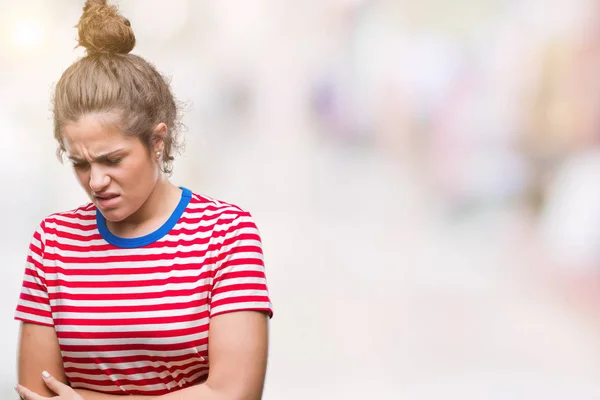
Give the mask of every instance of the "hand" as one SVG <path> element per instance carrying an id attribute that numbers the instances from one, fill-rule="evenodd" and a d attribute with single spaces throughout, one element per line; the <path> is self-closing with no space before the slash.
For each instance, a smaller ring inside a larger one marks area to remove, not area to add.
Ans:
<path id="1" fill-rule="evenodd" d="M 56 379 L 45 371 L 42 374 L 43 380 L 47 387 L 57 394 L 57 396 L 51 398 L 42 396 L 20 385 L 16 385 L 15 389 L 19 395 L 24 400 L 48 400 L 52 399 L 57 400 L 85 400 L 69 386 L 64 384 Z"/>

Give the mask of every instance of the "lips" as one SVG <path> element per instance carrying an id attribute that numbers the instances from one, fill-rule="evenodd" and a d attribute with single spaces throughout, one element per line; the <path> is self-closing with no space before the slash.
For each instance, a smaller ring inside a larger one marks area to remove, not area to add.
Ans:
<path id="1" fill-rule="evenodd" d="M 94 196 L 98 204 L 101 208 L 111 208 L 116 206 L 119 201 L 120 195 L 112 193 L 103 193 L 105 194 L 100 194 Z"/>
<path id="2" fill-rule="evenodd" d="M 120 195 L 116 194 L 109 194 L 105 195 L 96 195 L 95 197 L 99 200 L 107 200 L 118 197 Z"/>

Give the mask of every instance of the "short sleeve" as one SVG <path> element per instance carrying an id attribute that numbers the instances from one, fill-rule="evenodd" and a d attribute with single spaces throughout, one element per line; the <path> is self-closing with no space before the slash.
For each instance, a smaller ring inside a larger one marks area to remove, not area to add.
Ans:
<path id="1" fill-rule="evenodd" d="M 29 246 L 25 266 L 24 276 L 20 295 L 17 305 L 15 315 L 15 319 L 21 321 L 50 326 L 54 326 L 51 312 L 48 291 L 46 283 L 44 268 L 45 237 L 44 230 L 44 223 L 43 221 L 34 233 Z"/>
<path id="2" fill-rule="evenodd" d="M 211 307 L 210 316 L 236 311 L 264 311 L 272 318 L 273 312 L 267 285 L 262 248 L 262 244 L 258 229 L 249 213 L 244 212 L 228 218 L 222 218 L 215 229 L 216 249 L 216 257 L 211 296 Z"/>

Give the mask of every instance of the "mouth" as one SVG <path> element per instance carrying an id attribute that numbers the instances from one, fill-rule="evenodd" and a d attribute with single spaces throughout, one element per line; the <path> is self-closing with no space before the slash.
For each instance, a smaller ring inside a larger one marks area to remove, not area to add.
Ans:
<path id="1" fill-rule="evenodd" d="M 116 194 L 106 194 L 102 195 L 98 195 L 94 196 L 94 197 L 99 205 L 104 208 L 113 206 L 117 203 L 119 198 L 120 198 L 120 195 Z"/>

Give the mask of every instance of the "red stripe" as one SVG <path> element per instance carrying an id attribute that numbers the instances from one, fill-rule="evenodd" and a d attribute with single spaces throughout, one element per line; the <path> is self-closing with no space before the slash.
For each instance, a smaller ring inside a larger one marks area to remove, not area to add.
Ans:
<path id="1" fill-rule="evenodd" d="M 39 291 L 45 293 L 47 292 L 46 287 L 42 285 L 32 282 L 27 281 L 23 281 L 22 287 L 25 289 L 29 289 Z M 49 301 L 41 297 L 36 297 L 39 299 L 44 299 L 44 303 L 47 304 L 48 302 Z"/>
<path id="2" fill-rule="evenodd" d="M 105 263 L 134 262 L 138 262 L 159 261 L 181 259 L 192 257 L 201 258 L 205 256 L 210 249 L 206 250 L 185 252 L 179 251 L 172 254 L 146 254 L 138 255 L 132 254 L 108 256 L 96 257 L 85 256 L 77 257 L 70 256 L 68 257 L 57 254 L 50 254 L 45 257 L 46 260 L 51 261 L 55 261 L 67 264 L 71 263 L 78 264 L 100 264 Z"/>
<path id="3" fill-rule="evenodd" d="M 44 305 L 45 306 L 49 306 L 49 302 L 47 298 L 45 298 L 37 296 L 32 295 L 28 293 L 23 293 L 23 291 L 20 295 L 20 300 L 27 301 Z"/>
<path id="4" fill-rule="evenodd" d="M 41 270 L 43 269 L 43 265 L 38 261 L 34 259 L 30 254 L 26 259 L 27 263 L 31 264 L 31 265 L 36 268 L 27 268 L 25 272 L 33 276 L 32 273 L 28 272 L 29 271 L 33 271 L 36 275 L 34 276 L 41 278 L 38 274 L 37 276 L 37 270 Z"/>
<path id="5" fill-rule="evenodd" d="M 138 268 L 102 268 L 96 269 L 90 268 L 86 269 L 74 268 L 64 268 L 59 266 L 51 267 L 46 267 L 46 274 L 55 274 L 59 273 L 68 276 L 80 276 L 82 275 L 97 276 L 130 275 L 143 275 L 159 273 L 169 273 L 175 271 L 201 271 L 201 276 L 202 277 L 210 277 L 212 271 L 202 271 L 201 270 L 199 264 L 190 262 L 189 264 L 176 263 L 158 266 Z"/>
<path id="6" fill-rule="evenodd" d="M 80 224 L 68 221 L 62 220 L 58 220 L 58 219 L 53 222 L 57 226 L 68 228 L 75 230 L 79 230 L 84 232 L 88 232 L 93 231 L 97 229 L 97 225 L 95 224 Z"/>
<path id="7" fill-rule="evenodd" d="M 230 292 L 251 290 L 262 291 L 267 291 L 267 286 L 263 283 L 242 283 L 244 284 L 225 285 L 221 284 L 220 286 L 213 289 L 212 294 L 214 296 L 225 293 Z"/>
<path id="8" fill-rule="evenodd" d="M 218 308 L 216 307 L 234 304 L 242 304 L 251 302 L 258 303 L 263 303 L 268 304 L 269 300 L 268 296 L 260 296 L 256 295 L 254 296 L 237 296 L 225 298 L 218 300 L 213 300 L 212 305 L 213 308 Z"/>
<path id="9" fill-rule="evenodd" d="M 216 272 L 218 274 L 223 270 L 230 268 L 237 267 L 242 267 L 252 265 L 262 267 L 263 263 L 262 259 L 258 258 L 237 258 L 239 259 L 228 260 L 222 263 L 219 267 Z M 254 273 L 258 272 L 263 276 L 265 274 L 261 271 L 251 271 Z M 237 271 L 242 272 L 246 272 L 241 268 L 237 268 Z M 243 271 L 238 271 L 241 269 Z"/>
<path id="10" fill-rule="evenodd" d="M 52 323 L 42 322 L 36 319 L 32 318 L 31 319 L 31 315 L 25 316 L 25 317 L 18 315 L 14 317 L 14 320 L 20 321 L 22 322 L 34 324 L 51 327 L 55 327 Z"/>
<path id="11" fill-rule="evenodd" d="M 153 385 L 170 383 L 174 378 L 169 375 L 164 378 L 157 377 L 146 379 L 135 380 L 125 379 L 115 379 L 112 381 L 99 381 L 87 378 L 74 377 L 68 379 L 73 383 L 103 386 L 109 386 L 115 384 L 121 386 L 130 385 L 141 386 L 141 387 Z M 178 381 L 191 378 L 192 376 L 202 372 L 199 370 L 197 371 L 193 371 L 189 373 L 178 375 L 176 379 Z M 208 374 L 208 368 L 206 368 L 201 376 L 204 376 Z M 147 394 L 151 392 L 146 390 L 140 392 L 140 394 Z"/>
<path id="12" fill-rule="evenodd" d="M 103 239 L 99 232 L 89 235 L 81 235 L 63 231 L 53 228 L 49 228 L 45 231 L 49 234 L 55 235 L 60 238 L 67 239 L 75 241 L 88 242 L 94 240 L 103 240 Z M 48 242 L 48 246 L 49 244 L 51 242 Z"/>
<path id="13" fill-rule="evenodd" d="M 183 350 L 207 344 L 209 340 L 206 338 L 201 340 L 189 341 L 180 343 L 158 344 L 149 343 L 133 344 L 102 344 L 101 348 L 102 352 L 135 351 L 154 351 L 158 352 L 175 351 Z M 60 348 L 64 352 L 72 352 L 91 353 L 99 351 L 99 345 L 69 345 L 61 344 Z"/>
<path id="14" fill-rule="evenodd" d="M 164 331 L 119 331 L 97 332 L 84 332 L 62 331 L 57 331 L 57 337 L 61 339 L 93 339 L 97 340 L 108 339 L 153 338 L 158 336 L 163 337 L 181 337 L 206 332 L 208 329 L 208 325 L 202 324 L 194 327 L 179 329 L 172 329 Z"/>
<path id="15" fill-rule="evenodd" d="M 126 300 L 160 299 L 170 297 L 184 297 L 198 294 L 205 295 L 195 287 L 190 289 L 178 290 L 167 290 L 158 292 L 138 293 L 99 293 L 95 294 L 89 293 L 81 293 L 75 294 L 66 292 L 54 293 L 50 292 L 49 295 L 50 300 L 61 301 L 67 300 L 76 301 L 92 301 L 96 300 L 103 301 Z"/>
<path id="16" fill-rule="evenodd" d="M 46 310 L 42 310 L 35 308 L 30 307 L 20 304 L 18 304 L 16 310 L 21 313 L 26 314 L 39 316 L 44 318 L 48 318 L 52 319 L 52 316 L 50 312 Z"/>
<path id="17" fill-rule="evenodd" d="M 202 313 L 191 315 L 187 315 L 163 317 L 130 318 L 110 319 L 76 318 L 56 318 L 54 321 L 55 325 L 88 326 L 117 326 L 119 325 L 128 326 L 150 324 L 166 324 L 199 321 L 208 316 L 208 312 L 202 312 Z"/>
<path id="18" fill-rule="evenodd" d="M 47 245 L 63 251 L 69 251 L 76 252 L 81 251 L 90 252 L 123 250 L 115 246 L 107 243 L 96 245 L 89 245 L 84 243 L 80 245 L 66 244 L 51 240 L 47 240 Z M 210 238 L 198 238 L 196 237 L 190 240 L 182 239 L 175 241 L 158 241 L 143 247 L 145 249 L 167 249 L 172 248 L 204 245 L 210 242 Z M 129 249 L 124 250 L 129 252 Z"/>
<path id="19" fill-rule="evenodd" d="M 29 276 L 44 283 L 44 278 L 37 272 L 42 269 L 42 265 L 33 259 L 28 257 L 28 261 L 30 265 L 26 267 L 25 272 L 24 272 L 26 276 Z M 35 268 L 31 268 L 32 265 Z"/>
<path id="20" fill-rule="evenodd" d="M 159 355 L 139 355 L 117 356 L 102 358 L 102 362 L 99 362 L 99 359 L 94 357 L 71 357 L 67 355 L 63 355 L 63 363 L 69 362 L 74 364 L 87 365 L 85 364 L 97 365 L 102 363 L 111 364 L 121 364 L 126 365 L 126 364 L 143 362 L 152 363 L 176 363 L 182 361 L 186 361 L 190 359 L 197 359 L 197 354 L 196 352 L 188 354 L 163 356 Z"/>
<path id="21" fill-rule="evenodd" d="M 220 274 L 214 279 L 213 284 L 217 288 L 219 284 L 224 285 L 220 282 L 230 279 L 239 278 L 258 278 L 265 279 L 265 275 L 263 271 L 255 271 L 250 270 L 246 271 L 233 271 L 225 273 Z"/>
<path id="22" fill-rule="evenodd" d="M 273 312 L 271 308 L 269 307 L 237 307 L 233 310 L 227 310 L 227 309 L 212 313 L 210 318 L 214 318 L 216 316 L 232 312 L 252 311 L 255 312 L 262 312 L 266 313 L 269 318 L 273 318 Z"/>
<path id="23" fill-rule="evenodd" d="M 96 216 L 95 212 L 86 212 L 85 214 L 81 213 L 61 213 L 61 217 L 65 218 L 83 221 L 94 221 L 96 220 Z M 47 221 L 49 223 L 60 223 L 63 219 L 59 219 L 55 214 L 55 216 L 48 218 Z"/>
<path id="24" fill-rule="evenodd" d="M 54 312 L 89 313 L 117 313 L 140 312 L 162 311 L 171 310 L 181 310 L 192 309 L 206 305 L 207 299 L 203 297 L 185 303 L 179 302 L 180 303 L 163 304 L 163 303 L 147 305 L 115 306 L 80 306 L 73 304 L 64 305 L 58 304 L 52 307 Z"/>
<path id="25" fill-rule="evenodd" d="M 164 286 L 168 284 L 184 284 L 197 283 L 202 281 L 207 278 L 207 273 L 203 276 L 177 277 L 169 277 L 165 279 L 143 280 L 121 281 L 76 281 L 72 282 L 67 280 L 59 279 L 48 279 L 47 284 L 49 287 L 54 286 L 59 286 L 63 288 L 126 288 L 160 286 Z M 198 287 L 199 290 L 206 287 L 206 284 Z"/>
<path id="26" fill-rule="evenodd" d="M 115 375 L 127 375 L 153 373 L 161 374 L 167 372 L 180 375 L 182 371 L 189 368 L 193 368 L 192 371 L 199 372 L 208 368 L 204 365 L 199 363 L 199 360 L 195 359 L 188 363 L 176 366 L 168 365 L 150 366 L 131 368 L 113 369 L 115 368 L 103 368 L 95 370 L 73 367 L 65 367 L 65 372 L 69 373 L 73 373 L 93 375 L 102 375 L 106 376 Z"/>

